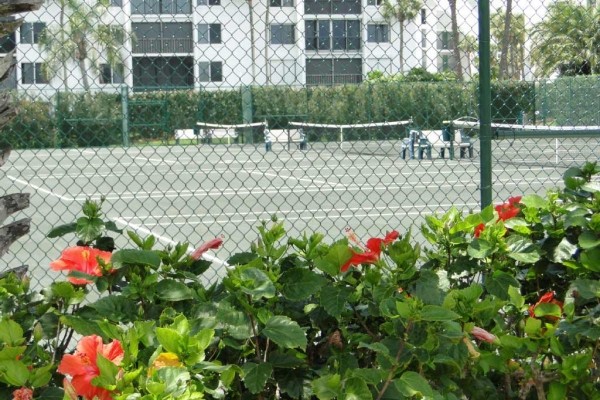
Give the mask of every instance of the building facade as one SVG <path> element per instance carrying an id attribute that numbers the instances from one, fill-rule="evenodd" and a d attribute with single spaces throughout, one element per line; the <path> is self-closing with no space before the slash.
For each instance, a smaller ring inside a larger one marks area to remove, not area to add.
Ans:
<path id="1" fill-rule="evenodd" d="M 246 85 L 282 85 L 299 86 L 353 84 L 361 83 L 371 71 L 380 71 L 386 75 L 405 72 L 419 66 L 432 73 L 455 69 L 449 11 L 446 3 L 428 0 L 415 18 L 404 23 L 403 62 L 400 62 L 400 25 L 397 20 L 384 18 L 380 0 L 111 0 L 110 5 L 95 16 L 98 23 L 123 32 L 118 45 L 118 58 L 110 60 L 106 50 L 90 34 L 88 56 L 83 62 L 71 58 L 52 74 L 43 67 L 49 56 L 41 42 L 44 32 L 57 32 L 61 15 L 69 14 L 52 1 L 40 10 L 25 15 L 25 22 L 16 36 L 4 38 L 0 50 L 5 53 L 16 47 L 15 55 L 18 65 L 10 84 L 20 91 L 36 96 L 63 90 L 117 91 L 123 84 L 135 90 L 172 89 L 205 89 L 234 88 Z M 469 15 L 462 13 L 460 26 L 464 33 L 473 33 Z M 464 70 L 471 67 L 466 55 L 461 62 Z"/>

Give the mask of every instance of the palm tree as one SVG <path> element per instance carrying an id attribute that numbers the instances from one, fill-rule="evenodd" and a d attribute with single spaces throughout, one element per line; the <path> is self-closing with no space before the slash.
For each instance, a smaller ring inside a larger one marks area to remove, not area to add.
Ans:
<path id="1" fill-rule="evenodd" d="M 468 65 L 467 72 L 468 78 L 472 78 L 472 70 L 471 68 L 475 61 L 476 54 L 478 50 L 478 40 L 476 36 L 472 35 L 464 35 L 460 40 L 459 47 L 461 51 L 465 54 L 468 61 Z"/>
<path id="2" fill-rule="evenodd" d="M 510 37 L 511 30 L 512 12 L 512 0 L 507 0 L 507 4 L 505 12 L 504 21 L 504 26 L 501 45 L 501 52 L 499 66 L 499 79 L 504 79 L 508 74 L 508 53 Z"/>
<path id="3" fill-rule="evenodd" d="M 453 47 L 454 57 L 456 61 L 455 69 L 457 80 L 462 81 L 463 77 L 463 73 L 462 68 L 460 46 L 460 34 L 458 29 L 457 14 L 457 0 L 448 0 L 451 12 L 451 25 L 453 40 Z"/>
<path id="4" fill-rule="evenodd" d="M 594 6 L 583 6 L 567 1 L 559 1 L 549 6 L 546 19 L 535 26 L 532 33 L 533 42 L 531 56 L 534 63 L 539 69 L 539 75 L 546 76 L 566 66 L 575 66 L 575 73 L 588 73 L 595 74 L 600 73 L 600 9 Z"/>
<path id="5" fill-rule="evenodd" d="M 82 85 L 85 91 L 89 90 L 90 86 L 89 82 L 90 68 L 97 69 L 99 59 L 98 50 L 105 51 L 107 63 L 113 67 L 123 62 L 120 50 L 124 39 L 124 32 L 123 27 L 115 25 L 111 26 L 102 22 L 102 16 L 108 11 L 108 3 L 103 0 L 92 6 L 80 0 L 58 0 L 61 11 L 59 19 L 59 25 L 49 26 L 45 31 L 40 40 L 41 47 L 46 53 L 44 68 L 48 78 L 55 76 L 61 71 L 64 88 L 68 91 L 67 66 L 69 62 L 74 61 L 78 65 L 82 78 Z"/>
<path id="6" fill-rule="evenodd" d="M 492 63 L 498 79 L 522 79 L 524 72 L 524 51 L 526 32 L 524 14 L 518 14 L 510 13 L 509 30 L 506 34 L 506 13 L 498 9 L 491 17 L 491 36 L 494 41 Z M 499 60 L 494 56 L 500 51 L 500 58 Z"/>
<path id="7" fill-rule="evenodd" d="M 419 13 L 422 7 L 422 2 L 419 0 L 383 0 L 382 7 L 382 13 L 385 19 L 389 21 L 393 19 L 398 20 L 400 27 L 400 33 L 399 38 L 400 42 L 399 53 L 399 69 L 400 73 L 403 73 L 404 69 L 403 46 L 404 48 L 404 28 L 405 22 L 414 19 Z"/>

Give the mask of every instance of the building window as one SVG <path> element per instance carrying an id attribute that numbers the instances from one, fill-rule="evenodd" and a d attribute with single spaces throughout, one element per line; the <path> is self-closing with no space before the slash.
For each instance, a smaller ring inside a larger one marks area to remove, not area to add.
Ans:
<path id="1" fill-rule="evenodd" d="M 191 23 L 165 23 L 158 22 L 154 23 L 132 23 L 132 28 L 135 39 L 133 42 L 133 53 L 191 53 L 193 50 L 193 27 Z"/>
<path id="2" fill-rule="evenodd" d="M 294 4 L 293 0 L 270 0 L 270 7 L 292 7 L 295 5 Z"/>
<path id="3" fill-rule="evenodd" d="M 110 64 L 100 64 L 100 84 L 118 84 L 124 82 L 123 75 L 124 77 L 124 68 L 122 64 L 118 64 L 113 67 L 110 66 Z"/>
<path id="4" fill-rule="evenodd" d="M 199 62 L 199 78 L 200 82 L 221 82 L 223 79 L 222 66 L 222 62 L 218 61 L 211 62 Z"/>
<path id="5" fill-rule="evenodd" d="M 110 0 L 110 6 L 122 8 L 123 4 L 122 0 Z"/>
<path id="6" fill-rule="evenodd" d="M 304 2 L 305 14 L 361 14 L 361 0 L 305 0 Z"/>
<path id="7" fill-rule="evenodd" d="M 14 31 L 12 33 L 8 35 L 1 38 L 0 39 L 0 54 L 5 54 L 15 49 L 16 45 L 16 39 L 15 41 L 16 36 Z"/>
<path id="8" fill-rule="evenodd" d="M 422 24 L 426 24 L 426 9 L 424 8 L 420 10 L 421 25 Z"/>
<path id="9" fill-rule="evenodd" d="M 367 3 L 367 5 L 374 6 L 381 6 L 383 2 L 383 0 L 368 0 Z"/>
<path id="10" fill-rule="evenodd" d="M 22 63 L 22 84 L 45 84 L 49 83 L 42 71 L 42 63 Z"/>
<path id="11" fill-rule="evenodd" d="M 35 44 L 39 43 L 40 37 L 43 31 L 46 27 L 46 24 L 41 22 L 36 22 L 34 23 L 23 23 L 21 27 L 20 34 L 20 42 L 26 44 Z"/>
<path id="12" fill-rule="evenodd" d="M 295 33 L 294 35 L 295 27 L 293 24 L 271 24 L 271 44 L 295 44 Z"/>
<path id="13" fill-rule="evenodd" d="M 422 30 L 421 33 L 421 46 L 422 48 L 426 48 L 427 46 L 427 32 L 424 30 Z"/>
<path id="14" fill-rule="evenodd" d="M 359 50 L 361 41 L 360 34 L 360 20 L 305 20 L 305 28 L 306 50 Z"/>
<path id="15" fill-rule="evenodd" d="M 220 4 L 220 0 L 198 0 L 197 5 L 202 6 L 219 6 Z"/>
<path id="16" fill-rule="evenodd" d="M 191 0 L 131 0 L 131 10 L 132 14 L 140 14 L 144 15 L 153 14 L 191 14 L 192 9 Z"/>
<path id="17" fill-rule="evenodd" d="M 438 69 L 440 72 L 449 71 L 455 71 L 457 63 L 455 57 L 452 55 L 441 55 L 438 59 Z"/>
<path id="18" fill-rule="evenodd" d="M 389 42 L 389 26 L 386 24 L 369 24 L 367 27 L 367 34 L 368 36 L 367 41 L 371 43 L 385 43 Z"/>
<path id="19" fill-rule="evenodd" d="M 453 49 L 454 45 L 451 32 L 445 31 L 441 31 L 443 32 L 438 32 L 437 49 L 440 50 L 446 50 Z"/>
<path id="20" fill-rule="evenodd" d="M 306 83 L 310 86 L 327 86 L 347 84 L 357 84 L 362 82 L 362 59 L 358 58 L 345 59 L 337 58 L 335 59 L 306 59 Z"/>
<path id="21" fill-rule="evenodd" d="M 198 24 L 198 30 L 199 36 L 198 43 L 203 44 L 218 44 L 222 43 L 221 38 L 221 24 Z"/>
<path id="22" fill-rule="evenodd" d="M 193 57 L 133 57 L 133 84 L 134 88 L 163 88 L 167 89 L 186 88 L 193 87 L 194 80 Z"/>

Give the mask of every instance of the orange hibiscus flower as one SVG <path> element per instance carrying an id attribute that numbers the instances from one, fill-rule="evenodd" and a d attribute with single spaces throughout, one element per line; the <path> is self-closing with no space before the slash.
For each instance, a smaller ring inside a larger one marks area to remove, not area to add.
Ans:
<path id="1" fill-rule="evenodd" d="M 367 242 L 365 247 L 361 246 L 353 232 L 348 231 L 348 235 L 351 241 L 355 242 L 361 247 L 363 247 L 364 252 L 357 252 L 351 248 L 352 256 L 341 268 L 341 272 L 347 272 L 350 266 L 357 266 L 363 264 L 373 264 L 378 261 L 382 250 L 382 246 L 388 245 L 400 237 L 400 233 L 394 230 L 386 234 L 385 238 L 370 238 Z"/>
<path id="2" fill-rule="evenodd" d="M 106 345 L 103 344 L 101 337 L 94 335 L 82 337 L 74 354 L 68 354 L 63 357 L 57 369 L 57 372 L 71 377 L 70 381 L 66 380 L 65 384 L 67 393 L 70 392 L 82 397 L 86 400 L 113 400 L 111 392 L 106 389 L 94 386 L 91 381 L 100 374 L 97 364 L 97 355 L 99 354 L 116 365 L 120 364 L 124 356 L 124 352 L 120 342 L 116 340 Z"/>
<path id="3" fill-rule="evenodd" d="M 112 253 L 85 246 L 76 246 L 65 249 L 59 259 L 51 262 L 50 266 L 52 270 L 59 271 L 65 270 L 68 271 L 77 271 L 94 276 L 102 276 L 102 271 L 99 265 L 98 258 L 102 259 L 105 263 L 109 263 Z M 84 285 L 92 282 L 86 278 L 67 277 L 70 282 L 77 285 Z"/>
<path id="4" fill-rule="evenodd" d="M 537 306 L 543 303 L 548 303 L 558 305 L 562 313 L 563 308 L 563 304 L 561 301 L 554 299 L 554 292 L 551 291 L 544 294 L 540 298 L 536 304 L 530 306 L 528 310 L 529 316 L 533 318 L 537 318 L 535 314 L 535 310 Z M 559 320 L 558 316 L 546 315 L 542 317 L 551 322 L 555 322 Z"/>

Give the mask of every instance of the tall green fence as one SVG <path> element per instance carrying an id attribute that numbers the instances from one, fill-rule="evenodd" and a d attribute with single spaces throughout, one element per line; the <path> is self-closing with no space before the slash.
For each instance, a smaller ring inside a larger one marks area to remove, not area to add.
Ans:
<path id="1" fill-rule="evenodd" d="M 560 14 L 600 16 L 599 6 L 594 1 L 551 3 L 504 1 L 494 2 L 405 0 L 263 0 L 242 2 L 233 0 L 129 1 L 100 2 L 89 9 L 89 26 L 77 35 L 71 35 L 83 5 L 77 2 L 48 2 L 40 11 L 26 15 L 19 33 L 1 39 L 0 52 L 13 54 L 16 62 L 4 90 L 17 101 L 19 114 L 0 130 L 0 139 L 14 149 L 2 179 L 5 192 L 31 192 L 31 234 L 17 242 L 5 258 L 7 267 L 27 264 L 36 284 L 44 284 L 58 277 L 48 266 L 65 248 L 78 242 L 75 232 L 56 239 L 46 237 L 54 226 L 78 221 L 85 199 L 103 200 L 103 218 L 114 222 L 124 234 L 114 234 L 117 248 L 128 246 L 127 230 L 145 237 L 154 235 L 160 247 L 186 241 L 193 248 L 214 237 L 223 237 L 224 246 L 206 254 L 215 263 L 207 278 L 214 281 L 225 272 L 222 260 L 248 249 L 257 239 L 257 228 L 264 220 L 281 219 L 291 234 L 320 231 L 332 242 L 351 229 L 363 240 L 396 229 L 424 243 L 419 228 L 427 216 L 454 208 L 466 213 L 526 193 L 544 193 L 560 183 L 567 168 L 598 160 L 600 153 L 600 44 L 594 19 L 575 21 Z M 77 47 L 77 52 L 58 51 Z"/>

